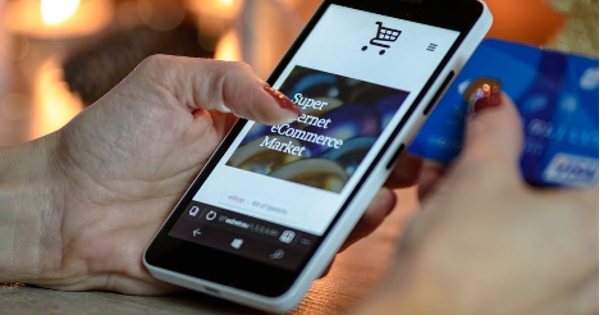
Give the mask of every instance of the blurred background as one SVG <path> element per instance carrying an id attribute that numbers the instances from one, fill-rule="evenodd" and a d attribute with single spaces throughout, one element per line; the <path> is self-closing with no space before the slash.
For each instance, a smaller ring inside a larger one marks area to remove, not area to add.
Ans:
<path id="1" fill-rule="evenodd" d="M 159 53 L 229 60 L 242 60 L 252 65 L 259 75 L 266 78 L 321 1 L 315 0 L 0 0 L 0 147 L 21 143 L 55 131 L 113 87 L 147 56 Z M 486 0 L 496 20 L 488 36 L 598 57 L 598 0 Z"/>

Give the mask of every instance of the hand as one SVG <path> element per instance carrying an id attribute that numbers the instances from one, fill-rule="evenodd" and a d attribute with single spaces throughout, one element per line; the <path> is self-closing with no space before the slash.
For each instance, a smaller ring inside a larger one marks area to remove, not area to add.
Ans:
<path id="1" fill-rule="evenodd" d="M 143 267 L 141 259 L 143 251 L 166 217 L 237 118 L 227 112 L 268 124 L 288 122 L 297 117 L 297 107 L 283 101 L 280 94 L 264 89 L 265 84 L 246 66 L 234 63 L 163 56 L 155 56 L 146 60 L 118 86 L 56 133 L 41 139 L 49 160 L 47 171 L 52 185 L 50 210 L 41 214 L 44 229 L 39 233 L 34 229 L 32 238 L 42 240 L 33 243 L 45 245 L 33 256 L 39 262 L 27 277 L 5 276 L 0 265 L 0 281 L 19 281 L 64 290 L 108 290 L 134 294 L 160 294 L 175 288 L 154 280 Z M 383 189 L 349 239 L 350 244 L 371 232 L 391 210 L 396 200 L 389 190 Z"/>
<path id="2" fill-rule="evenodd" d="M 396 274 L 381 296 L 365 309 L 365 313 L 450 314 L 589 314 L 598 313 L 598 188 L 591 191 L 578 191 L 554 188 L 538 189 L 526 185 L 520 176 L 519 161 L 523 139 L 521 122 L 514 105 L 506 96 L 500 101 L 499 94 L 492 95 L 477 102 L 479 109 L 468 123 L 465 147 L 459 160 L 435 186 L 405 236 Z"/>

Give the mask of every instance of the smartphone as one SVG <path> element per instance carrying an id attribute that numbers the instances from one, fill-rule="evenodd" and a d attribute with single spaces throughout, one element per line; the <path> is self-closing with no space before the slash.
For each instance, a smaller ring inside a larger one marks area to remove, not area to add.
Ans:
<path id="1" fill-rule="evenodd" d="M 269 127 L 242 118 L 237 122 L 177 205 L 144 254 L 144 264 L 153 276 L 160 280 L 268 311 L 285 312 L 298 304 L 314 280 L 322 274 L 389 174 L 399 156 L 404 152 L 440 97 L 474 51 L 491 26 L 492 16 L 484 3 L 476 0 L 325 0 L 268 79 L 268 83 L 288 96 L 304 112 L 294 122 Z"/>

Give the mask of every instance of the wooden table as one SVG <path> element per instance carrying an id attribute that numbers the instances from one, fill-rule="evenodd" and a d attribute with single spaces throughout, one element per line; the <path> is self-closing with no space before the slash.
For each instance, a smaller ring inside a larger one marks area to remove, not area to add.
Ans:
<path id="1" fill-rule="evenodd" d="M 332 268 L 327 276 L 316 281 L 302 303 L 291 314 L 338 314 L 355 306 L 378 286 L 387 274 L 395 256 L 397 244 L 402 230 L 411 214 L 417 206 L 414 188 L 396 192 L 398 197 L 398 206 L 377 231 L 344 252 L 338 255 Z M 264 313 L 201 294 L 192 292 L 173 296 L 147 297 L 132 296 L 103 292 L 64 292 L 27 286 L 12 288 L 6 286 L 0 288 L 0 314 L 26 314 L 30 315 L 73 314 L 83 315 L 102 314 L 136 315 L 167 314 L 262 314 Z"/>

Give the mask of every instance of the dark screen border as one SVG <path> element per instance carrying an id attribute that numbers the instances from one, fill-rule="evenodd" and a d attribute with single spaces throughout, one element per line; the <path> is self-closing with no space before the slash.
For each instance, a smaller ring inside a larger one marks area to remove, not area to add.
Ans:
<path id="1" fill-rule="evenodd" d="M 286 292 L 292 285 L 313 255 L 364 183 L 368 176 L 363 176 L 312 251 L 308 254 L 298 270 L 290 271 L 275 267 L 168 236 L 167 234 L 208 176 L 248 121 L 241 118 L 232 129 L 207 163 L 179 203 L 145 253 L 146 262 L 154 266 L 269 297 L 277 297 Z M 365 174 L 369 174 L 378 163 L 408 119 L 415 112 L 416 108 L 464 39 L 467 33 L 480 17 L 483 10 L 482 4 L 476 1 L 464 0 L 408 0 L 388 1 L 331 0 L 323 2 L 266 81 L 272 85 L 281 74 L 329 6 L 335 4 L 360 10 L 438 27 L 460 31 L 459 36 L 413 102 L 405 115 L 385 143 L 384 148 L 370 164 Z M 397 15 L 390 15 L 390 12 L 402 12 Z"/>

